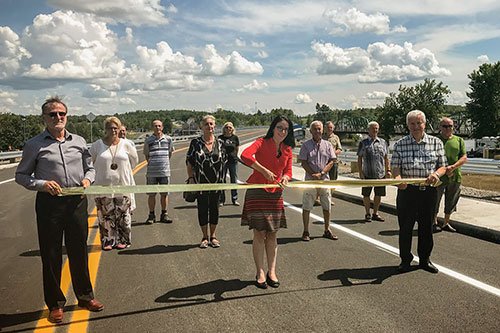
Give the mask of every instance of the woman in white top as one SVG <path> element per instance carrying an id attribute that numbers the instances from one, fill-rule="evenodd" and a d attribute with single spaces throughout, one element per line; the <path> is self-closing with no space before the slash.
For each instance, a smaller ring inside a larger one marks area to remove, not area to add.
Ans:
<path id="1" fill-rule="evenodd" d="M 115 117 L 109 117 L 104 120 L 105 133 L 105 137 L 93 143 L 91 147 L 90 151 L 96 172 L 95 185 L 135 185 L 132 169 L 138 162 L 137 152 L 127 140 L 122 140 L 117 136 L 121 127 L 121 123 L 119 119 Z M 99 224 L 102 248 L 107 251 L 113 248 L 123 249 L 130 246 L 131 242 L 131 211 L 135 209 L 135 199 L 133 194 L 108 194 L 104 195 L 97 195 L 95 199 L 97 210 L 97 217 Z"/>

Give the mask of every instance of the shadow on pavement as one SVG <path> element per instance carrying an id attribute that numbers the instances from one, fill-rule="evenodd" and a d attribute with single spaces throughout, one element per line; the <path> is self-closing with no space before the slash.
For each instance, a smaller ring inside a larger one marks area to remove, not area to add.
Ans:
<path id="1" fill-rule="evenodd" d="M 40 250 L 29 250 L 31 251 L 27 251 L 20 254 L 20 256 L 25 257 L 33 257 L 40 256 Z M 89 245 L 87 246 L 89 254 L 90 253 L 93 252 L 97 252 L 101 250 L 101 246 L 99 245 Z M 67 255 L 66 248 L 64 245 L 62 248 L 62 253 L 63 255 Z"/>
<path id="2" fill-rule="evenodd" d="M 119 255 L 141 255 L 158 254 L 171 253 L 176 252 L 185 251 L 190 249 L 199 247 L 199 245 L 193 244 L 187 244 L 185 245 L 155 245 L 150 247 L 139 249 L 135 249 L 123 250 L 118 252 Z"/>
<path id="3" fill-rule="evenodd" d="M 219 218 L 241 218 L 241 214 L 231 214 L 229 215 L 219 215 Z"/>
<path id="4" fill-rule="evenodd" d="M 341 225 L 349 225 L 360 224 L 373 223 L 371 222 L 367 222 L 363 219 L 351 219 L 347 220 L 332 220 L 333 223 Z M 321 223 L 317 223 L 319 224 L 323 224 L 322 221 Z M 314 223 L 316 223 L 315 221 Z"/>
<path id="5" fill-rule="evenodd" d="M 399 235 L 399 230 L 384 230 L 379 232 L 379 235 L 386 236 L 395 236 Z M 418 236 L 418 230 L 413 230 L 412 232 L 412 236 Z"/>
<path id="6" fill-rule="evenodd" d="M 318 279 L 322 281 L 337 280 L 341 282 L 343 286 L 348 286 L 370 284 L 380 284 L 386 279 L 393 275 L 397 274 L 397 266 L 383 266 L 379 267 L 366 268 L 350 269 L 338 269 L 330 270 L 318 275 Z M 361 282 L 359 280 L 365 280 Z M 365 281 L 370 280 L 372 281 Z"/>
<path id="7" fill-rule="evenodd" d="M 196 209 L 197 207 L 197 205 L 187 205 L 183 206 L 180 206 L 172 207 L 177 210 L 177 209 L 181 210 L 186 209 Z"/>
<path id="8" fill-rule="evenodd" d="M 281 237 L 277 239 L 277 241 L 278 245 L 282 245 L 292 243 L 303 242 L 300 236 L 296 237 Z M 251 240 L 247 240 L 243 242 L 243 244 L 250 245 L 252 245 L 253 241 Z M 311 236 L 310 239 L 312 240 L 318 238 L 323 238 L 320 236 Z"/>
<path id="9" fill-rule="evenodd" d="M 235 291 L 240 290 L 250 285 L 254 285 L 254 281 L 242 281 L 237 278 L 232 280 L 217 280 L 200 285 L 173 290 L 156 299 L 156 303 L 178 303 L 154 308 L 149 308 L 139 309 L 132 311 L 108 314 L 102 312 L 88 319 L 76 320 L 61 323 L 57 325 L 58 328 L 67 327 L 72 324 L 88 322 L 92 322 L 148 313 L 153 313 L 175 309 L 201 305 L 216 302 L 237 300 L 261 297 L 275 297 L 284 294 L 333 289 L 345 287 L 344 285 L 338 285 L 309 288 L 303 288 L 291 290 L 267 290 L 265 291 L 255 290 L 259 293 L 253 293 L 244 295 L 232 296 L 223 298 L 222 293 L 229 291 Z M 6 327 L 26 323 L 37 320 L 41 317 L 49 315 L 44 311 L 33 312 L 9 315 L 0 314 L 1 325 Z M 183 297 L 208 295 L 209 294 L 214 294 L 215 299 L 208 300 L 203 298 L 191 299 L 170 299 L 178 296 Z M 35 329 L 37 327 L 26 327 L 28 328 L 16 329 L 8 332 L 24 332 Z M 43 329 L 46 328 L 52 329 L 55 325 L 51 324 L 46 326 L 37 328 Z M 64 308 L 65 312 L 69 310 L 74 309 L 76 305 Z M 392 274 L 397 270 L 394 265 Z M 203 288 L 211 289 L 210 293 Z M 333 271 L 329 271 L 319 276 L 321 276 Z"/>
<path id="10" fill-rule="evenodd" d="M 46 308 L 46 310 L 40 310 L 29 312 L 10 314 L 0 314 L 0 329 L 8 327 L 37 321 L 44 317 L 48 317 L 49 312 Z M 69 312 L 74 311 L 80 308 L 76 305 L 69 306 L 65 306 L 63 310 L 65 312 Z"/>
<path id="11" fill-rule="evenodd" d="M 225 292 L 242 290 L 248 286 L 256 284 L 252 281 L 242 281 L 238 279 L 227 280 L 220 279 L 192 286 L 172 290 L 154 300 L 159 303 L 188 301 L 207 301 L 207 299 L 201 297 L 193 298 L 197 296 L 214 295 L 214 301 L 221 301 L 225 299 L 222 295 Z"/>

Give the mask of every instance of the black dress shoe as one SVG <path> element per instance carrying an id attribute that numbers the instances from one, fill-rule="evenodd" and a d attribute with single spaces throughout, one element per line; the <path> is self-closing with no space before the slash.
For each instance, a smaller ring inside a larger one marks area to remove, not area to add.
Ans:
<path id="1" fill-rule="evenodd" d="M 280 284 L 280 282 L 279 281 L 275 281 L 270 278 L 268 273 L 266 276 L 266 280 L 268 285 L 274 288 L 278 288 Z"/>
<path id="2" fill-rule="evenodd" d="M 262 282 L 258 282 L 258 276 L 256 276 L 256 286 L 261 289 L 267 289 L 268 287 L 267 283 L 266 281 Z"/>
<path id="3" fill-rule="evenodd" d="M 429 261 L 422 263 L 418 266 L 422 269 L 431 273 L 435 273 L 434 274 L 438 273 L 439 270 Z"/>
<path id="4" fill-rule="evenodd" d="M 410 271 L 411 269 L 411 267 L 409 263 L 402 263 L 398 266 L 397 271 L 400 273 L 405 273 Z"/>

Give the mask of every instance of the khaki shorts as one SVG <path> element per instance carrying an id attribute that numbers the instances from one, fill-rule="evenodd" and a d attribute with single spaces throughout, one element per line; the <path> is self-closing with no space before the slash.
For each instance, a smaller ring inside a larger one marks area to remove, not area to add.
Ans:
<path id="1" fill-rule="evenodd" d="M 320 198 L 320 202 L 323 209 L 324 210 L 330 211 L 331 207 L 331 194 L 330 189 L 320 188 L 316 189 L 308 189 L 304 190 L 302 206 L 303 210 L 310 211 L 312 210 L 315 200 L 319 193 Z"/>

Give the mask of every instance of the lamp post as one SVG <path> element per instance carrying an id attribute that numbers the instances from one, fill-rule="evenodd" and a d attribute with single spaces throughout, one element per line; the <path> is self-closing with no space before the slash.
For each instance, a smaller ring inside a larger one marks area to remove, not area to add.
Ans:
<path id="1" fill-rule="evenodd" d="M 27 142 L 26 141 L 26 116 L 20 116 L 22 117 L 23 125 L 23 139 L 24 137 L 23 143 Z"/>

